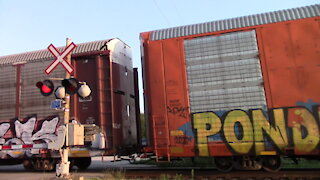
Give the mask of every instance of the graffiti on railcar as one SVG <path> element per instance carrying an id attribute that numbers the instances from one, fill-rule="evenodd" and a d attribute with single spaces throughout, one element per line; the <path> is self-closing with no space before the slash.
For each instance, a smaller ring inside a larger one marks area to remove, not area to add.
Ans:
<path id="1" fill-rule="evenodd" d="M 314 106 L 312 110 L 310 110 L 304 107 L 293 107 L 272 109 L 267 113 L 260 109 L 255 109 L 247 111 L 239 110 L 233 110 L 226 112 L 222 117 L 213 112 L 201 112 L 192 114 L 193 124 L 196 140 L 196 145 L 200 156 L 211 156 L 210 151 L 211 147 L 214 148 L 214 145 L 210 146 L 210 144 L 224 143 L 228 150 L 233 154 L 251 154 L 262 155 L 267 152 L 285 153 L 286 150 L 290 148 L 296 153 L 304 154 L 319 153 L 319 120 L 320 110 L 319 106 Z"/>
<path id="2" fill-rule="evenodd" d="M 34 115 L 33 117 L 29 117 L 22 120 L 15 119 L 10 122 L 4 122 L 0 124 L 0 145 L 18 145 L 29 144 L 42 143 L 46 142 L 46 143 L 54 141 L 57 139 L 56 131 L 59 121 L 59 117 L 50 117 L 43 119 L 38 119 Z M 19 157 L 25 155 L 30 157 L 34 154 L 39 154 L 39 150 L 35 149 L 31 149 L 27 150 L 20 150 L 2 151 L 1 158 L 7 154 L 14 158 Z"/>

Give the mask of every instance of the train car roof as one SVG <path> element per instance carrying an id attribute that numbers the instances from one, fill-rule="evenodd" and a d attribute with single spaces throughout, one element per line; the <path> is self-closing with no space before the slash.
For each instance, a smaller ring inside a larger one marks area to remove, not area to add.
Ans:
<path id="1" fill-rule="evenodd" d="M 9 55 L 5 56 L 0 56 L 0 65 L 18 64 L 22 63 L 26 63 L 38 61 L 49 60 L 54 58 L 52 54 L 50 53 L 48 49 L 42 49 L 44 50 L 40 50 L 22 53 Z M 102 40 L 83 43 L 76 44 L 77 46 L 72 53 L 72 56 L 84 54 L 96 53 L 97 52 L 106 50 L 107 43 L 114 39 L 108 39 L 106 40 Z M 59 52 L 62 52 L 65 48 L 65 46 L 61 47 L 58 47 Z"/>
<path id="2" fill-rule="evenodd" d="M 320 4 L 313 5 L 302 7 L 276 11 L 272 12 L 264 13 L 253 15 L 239 17 L 228 19 L 208 22 L 202 23 L 183 26 L 169 28 L 151 31 L 150 40 L 159 40 L 179 37 L 199 34 L 203 34 L 207 33 L 220 31 L 240 28 L 260 25 L 280 22 L 300 19 L 313 17 L 320 16 Z"/>

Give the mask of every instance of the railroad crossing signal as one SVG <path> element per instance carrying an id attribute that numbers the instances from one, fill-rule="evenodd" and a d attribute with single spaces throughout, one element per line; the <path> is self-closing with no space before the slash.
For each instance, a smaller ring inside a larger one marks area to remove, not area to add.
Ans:
<path id="1" fill-rule="evenodd" d="M 77 93 L 81 98 L 85 98 L 91 95 L 91 90 L 89 86 L 84 82 L 79 82 L 78 79 L 74 78 L 70 78 L 68 79 L 63 79 L 61 83 L 64 88 L 65 92 L 71 95 L 75 94 Z M 62 89 L 61 91 L 63 91 Z"/>
<path id="2" fill-rule="evenodd" d="M 80 87 L 80 84 L 78 80 L 74 78 L 71 78 L 67 79 L 62 80 L 61 84 L 63 84 L 61 85 L 65 88 L 65 92 L 71 95 L 76 94 L 74 93 L 78 93 L 77 92 Z"/>
<path id="3" fill-rule="evenodd" d="M 54 91 L 55 97 L 58 99 L 64 99 L 66 95 L 66 93 L 71 95 L 78 94 L 79 97 L 84 98 L 88 97 L 91 93 L 91 89 L 90 88 L 86 83 L 87 82 L 79 82 L 79 80 L 75 78 L 70 78 L 68 79 L 64 79 L 61 81 L 61 85 L 63 86 L 59 86 L 54 90 L 54 85 L 52 81 L 48 79 L 46 80 L 37 82 L 36 85 L 40 90 L 41 94 L 44 96 L 50 96 L 53 92 Z"/>
<path id="4" fill-rule="evenodd" d="M 62 86 L 58 86 L 55 91 L 55 97 L 58 99 L 63 99 L 65 97 L 66 93 L 65 88 Z"/>
<path id="5" fill-rule="evenodd" d="M 82 84 L 79 89 L 77 93 L 78 93 L 78 94 L 81 98 L 85 98 L 89 96 L 90 96 L 91 92 L 91 91 L 90 87 L 86 84 Z"/>
<path id="6" fill-rule="evenodd" d="M 72 42 L 61 54 L 52 43 L 48 47 L 48 49 L 56 58 L 53 62 L 45 71 L 46 74 L 50 74 L 54 69 L 57 65 L 61 63 L 62 65 L 66 70 L 69 74 L 72 74 L 74 70 L 72 66 L 66 61 L 65 60 L 66 56 L 71 53 L 74 48 L 76 48 L 76 45 Z"/>
<path id="7" fill-rule="evenodd" d="M 45 80 L 42 82 L 40 81 L 36 83 L 36 85 L 40 90 L 41 94 L 44 96 L 50 96 L 52 93 L 54 89 L 54 85 L 52 81 L 50 80 Z"/>

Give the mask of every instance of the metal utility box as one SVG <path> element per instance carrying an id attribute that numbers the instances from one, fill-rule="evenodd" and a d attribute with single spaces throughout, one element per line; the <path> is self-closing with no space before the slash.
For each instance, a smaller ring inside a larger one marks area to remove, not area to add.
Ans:
<path id="1" fill-rule="evenodd" d="M 78 124 L 68 124 L 68 135 L 67 146 L 73 146 L 84 145 L 84 125 Z"/>

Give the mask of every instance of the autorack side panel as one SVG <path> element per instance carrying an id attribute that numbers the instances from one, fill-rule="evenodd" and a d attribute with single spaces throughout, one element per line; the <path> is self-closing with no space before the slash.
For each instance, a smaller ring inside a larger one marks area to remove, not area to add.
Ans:
<path id="1" fill-rule="evenodd" d="M 186 76 L 186 67 L 185 63 L 183 39 L 179 38 L 174 39 L 167 39 L 163 41 L 149 41 L 145 40 L 143 45 L 145 54 L 143 60 L 145 88 L 144 92 L 147 97 L 146 105 L 148 110 L 147 112 L 149 116 L 149 132 L 153 137 L 152 141 L 157 155 L 160 156 L 195 156 L 194 142 L 195 143 L 194 135 L 192 131 L 192 124 L 190 120 L 190 113 L 188 93 L 188 88 Z"/>
<path id="2" fill-rule="evenodd" d="M 37 114 L 38 118 L 42 118 L 54 115 L 61 115 L 61 111 L 60 113 L 50 108 L 50 106 L 52 99 L 48 97 L 43 97 L 39 96 L 39 90 L 35 86 L 36 83 L 48 77 L 43 74 L 43 69 L 50 64 L 48 61 L 37 61 L 37 62 L 17 64 L 18 65 L 5 65 L 1 66 L 1 72 L 4 78 L 1 82 L 1 93 L 3 93 L 4 100 L 0 103 L 4 105 L 3 106 L 1 115 L 1 119 L 8 119 L 28 117 L 28 116 Z M 57 67 L 56 71 L 52 73 L 49 77 L 53 77 L 60 77 L 64 72 L 61 67 Z M 55 82 L 54 83 L 55 86 L 59 85 L 59 83 Z"/>
<path id="3" fill-rule="evenodd" d="M 257 46 L 255 38 L 255 32 L 242 32 L 247 35 L 239 35 L 239 33 L 215 36 L 207 36 L 200 38 L 178 38 L 168 39 L 161 41 L 149 41 L 148 46 L 144 45 L 149 54 L 154 55 L 145 57 L 144 64 L 152 64 L 152 66 L 144 66 L 145 70 L 151 72 L 147 79 L 152 79 L 146 85 L 146 92 L 151 104 L 156 102 L 159 107 L 158 101 L 152 101 L 158 97 L 160 93 L 152 94 L 149 92 L 159 91 L 159 84 L 151 83 L 159 81 L 161 77 L 164 81 L 161 85 L 166 93 L 164 97 L 166 101 L 166 112 L 170 141 L 171 156 L 193 156 L 198 153 L 202 156 L 206 156 L 210 155 L 221 156 L 232 155 L 225 143 L 222 134 L 222 124 L 220 118 L 226 110 L 225 103 L 235 109 L 265 108 L 266 106 L 263 87 L 261 85 L 262 79 L 259 61 L 257 58 Z M 200 89 L 203 87 L 210 86 L 211 78 L 215 78 L 223 83 L 223 86 L 216 85 L 217 90 L 214 91 L 220 92 L 219 88 L 229 88 L 226 94 L 217 94 L 213 95 L 207 92 L 210 88 Z M 230 42 L 225 44 L 225 49 L 218 47 L 216 57 L 218 64 L 215 69 L 210 66 L 210 63 L 214 57 L 210 50 L 215 44 L 205 37 L 218 39 L 217 48 L 223 41 Z M 153 123 L 153 128 L 155 136 L 159 134 L 165 137 L 166 130 L 160 128 L 160 124 Z M 162 65 L 153 66 L 162 61 L 164 69 L 161 76 L 155 76 L 153 68 L 158 68 Z M 230 128 L 224 129 L 230 137 L 234 137 L 232 125 L 230 121 Z M 247 140 L 251 144 L 244 145 L 250 150 L 248 146 L 253 144 L 253 135 L 248 134 Z M 153 114 L 160 113 L 163 109 L 155 108 L 149 106 Z M 241 49 L 242 44 L 252 44 L 253 49 Z M 244 126 L 249 128 L 251 124 L 248 117 Z M 215 100 L 211 100 L 212 96 L 218 98 L 221 102 L 217 104 Z M 235 51 L 229 52 L 235 42 L 239 44 L 234 47 Z M 220 111 L 218 115 L 205 112 L 214 111 Z M 160 143 L 158 139 L 154 137 L 155 147 L 157 149 L 156 143 Z M 253 95 L 258 98 L 256 102 L 252 102 Z M 243 82 L 237 82 L 237 78 L 242 78 Z M 217 75 L 226 76 L 220 79 L 216 77 Z M 198 81 L 207 81 L 199 83 L 202 85 L 197 87 Z M 236 84 L 241 87 L 233 87 L 231 83 Z M 216 72 L 206 72 L 209 70 L 219 70 Z M 194 114 L 191 121 L 190 110 Z M 219 109 L 215 109 L 220 105 L 225 105 Z M 242 146 L 241 142 L 238 142 L 238 146 Z M 255 41 L 248 40 L 247 42 L 246 37 Z M 211 45 L 207 47 L 204 43 Z M 247 90 L 249 93 L 242 93 Z M 237 60 L 242 57 L 242 61 Z M 250 65 L 247 69 L 245 65 Z M 227 78 L 230 82 L 226 83 Z M 248 86 L 243 88 L 244 84 Z M 191 102 L 189 105 L 189 96 Z M 240 54 L 236 54 L 237 50 Z"/>
<path id="4" fill-rule="evenodd" d="M 145 50 L 143 62 L 144 72 L 143 76 L 147 78 L 144 79 L 144 96 L 147 96 L 148 101 L 145 101 L 146 105 L 148 108 L 147 114 L 149 127 L 148 128 L 149 133 L 152 138 L 150 139 L 150 143 L 155 149 L 157 156 L 168 156 L 169 150 L 169 142 L 168 135 L 169 131 L 168 127 L 167 108 L 166 100 L 165 81 L 164 73 L 163 54 L 163 48 L 161 42 L 153 41 L 147 42 L 146 40 L 143 45 Z"/>
<path id="5" fill-rule="evenodd" d="M 285 23 L 269 24 L 257 29 L 258 37 L 260 42 L 260 51 L 263 51 L 264 55 L 261 60 L 264 65 L 265 78 L 268 78 L 269 83 L 265 85 L 266 91 L 271 91 L 267 94 L 270 101 L 268 105 L 269 108 L 287 107 L 301 105 L 314 102 L 315 103 L 320 103 L 320 97 L 318 92 L 319 86 L 316 82 L 320 79 L 319 62 L 320 33 L 319 22 L 319 17 L 315 18 L 305 19 Z"/>
<path id="6" fill-rule="evenodd" d="M 193 114 L 193 119 L 194 127 L 197 131 L 198 143 L 199 155 L 204 156 L 209 154 L 213 156 L 221 156 L 230 154 L 227 147 L 222 146 L 224 141 L 233 146 L 234 153 L 247 154 L 251 149 L 246 147 L 253 143 L 253 134 L 242 132 L 252 130 L 252 125 L 249 119 L 244 112 L 234 112 L 231 116 L 227 116 L 223 124 L 216 118 L 216 122 L 209 122 L 214 116 L 221 117 L 231 110 L 240 109 L 244 111 L 251 109 L 262 109 L 266 110 L 266 103 L 262 77 L 255 31 L 254 30 L 239 31 L 216 35 L 199 37 L 184 40 L 188 83 L 188 89 L 190 101 L 190 109 Z M 233 127 L 234 122 L 241 122 L 240 127 Z M 211 134 L 207 139 L 201 138 L 202 134 Z M 206 123 L 213 125 L 210 129 L 206 127 Z M 216 113 L 201 113 L 211 111 Z M 212 146 L 206 146 L 206 144 L 212 144 Z"/>
<path id="7" fill-rule="evenodd" d="M 137 146 L 137 136 L 135 108 L 134 85 L 131 48 L 126 44 L 118 39 L 115 39 L 108 42 L 107 46 L 110 53 L 111 92 L 113 120 L 112 119 L 113 135 L 113 143 L 114 149 L 120 153 L 124 154 L 128 153 L 129 149 Z"/>
<path id="8" fill-rule="evenodd" d="M 84 56 L 77 56 L 72 59 L 72 63 L 75 68 L 75 72 L 74 73 L 78 80 L 85 82 L 88 84 L 91 90 L 91 95 L 86 98 L 81 98 L 77 95 L 73 95 L 71 99 L 72 103 L 71 113 L 72 115 L 71 119 L 74 119 L 82 124 L 91 124 L 96 125 L 101 128 L 103 133 L 105 137 L 105 148 L 112 151 L 114 138 L 113 134 L 112 123 L 112 103 L 111 99 L 110 78 L 110 59 L 108 50 L 103 52 L 95 54 L 88 54 Z"/>
<path id="9" fill-rule="evenodd" d="M 51 103 L 54 99 L 51 97 L 55 95 L 46 97 L 40 96 L 39 89 L 35 86 L 37 82 L 46 79 L 54 77 L 56 78 L 60 78 L 65 76 L 65 71 L 62 66 L 58 66 L 49 76 L 44 73 L 44 69 L 50 65 L 52 61 L 38 61 L 36 62 L 32 62 L 24 64 L 21 69 L 21 90 L 20 113 L 20 117 L 27 117 L 36 114 L 38 118 L 42 119 L 46 117 L 55 115 L 63 117 L 63 112 L 54 110 L 50 108 Z M 55 87 L 61 85 L 59 81 L 53 81 Z"/>
<path id="10" fill-rule="evenodd" d="M 16 94 L 17 70 L 16 66 L 8 65 L 3 65 L 5 66 L 0 66 L 0 93 L 1 97 L 0 106 L 0 120 L 7 120 L 15 117 L 16 115 Z"/>
<path id="11" fill-rule="evenodd" d="M 182 39 L 168 39 L 168 40 L 160 42 L 162 45 L 162 58 L 164 70 L 164 83 L 166 95 L 166 115 L 168 119 L 168 123 L 167 121 L 169 131 L 167 136 L 169 137 L 170 147 L 170 155 L 175 156 L 194 156 L 193 146 L 194 144 L 194 139 L 192 135 L 192 127 L 189 114 L 190 114 L 189 101 L 187 91 L 186 92 L 187 85 L 184 55 L 183 54 L 183 43 Z M 155 132 L 159 134 L 159 133 L 163 131 Z"/>
<path id="12" fill-rule="evenodd" d="M 74 118 L 83 124 L 95 124 L 101 127 L 106 137 L 106 144 L 107 154 L 123 153 L 123 150 L 130 146 L 137 146 L 137 139 L 135 113 L 133 78 L 133 71 L 131 57 L 131 48 L 118 39 L 113 39 L 106 42 L 105 50 L 95 54 L 87 54 L 84 56 L 76 56 L 73 60 L 73 64 L 75 67 L 75 75 L 79 80 L 87 83 L 90 87 L 92 92 L 90 97 L 84 99 L 80 98 L 76 95 L 73 96 L 73 118 Z"/>
<path id="13" fill-rule="evenodd" d="M 133 71 L 132 67 L 117 63 L 113 62 L 112 64 L 113 82 L 113 101 L 114 109 L 117 114 L 114 118 L 122 121 L 114 122 L 114 128 L 121 130 L 117 137 L 121 139 L 117 142 L 121 143 L 121 148 L 129 147 L 131 146 L 135 146 L 137 141 L 137 136 L 135 118 L 135 109 L 133 85 L 134 82 L 133 77 Z"/>
<path id="14" fill-rule="evenodd" d="M 268 109 L 287 107 L 294 107 L 284 109 L 286 125 L 288 129 L 292 129 L 292 133 L 288 133 L 287 148 L 293 148 L 295 154 L 305 155 L 308 154 L 319 154 L 319 148 L 317 145 L 319 142 L 319 124 L 318 107 L 320 103 L 319 89 L 319 84 L 317 83 L 320 79 L 319 56 L 320 38 L 319 17 L 293 21 L 285 23 L 270 24 L 257 29 L 257 35 L 260 46 L 260 50 L 263 55 L 261 57 L 263 68 L 264 78 L 268 83 L 265 84 L 266 93 L 268 101 Z M 280 119 L 281 114 L 274 117 Z"/>
<path id="15" fill-rule="evenodd" d="M 245 110 L 259 108 L 264 108 L 266 104 L 262 83 L 263 83 L 256 39 L 255 30 L 247 31 L 233 32 L 212 36 L 207 36 L 195 38 L 188 40 L 184 40 L 185 52 L 187 68 L 189 97 L 190 99 L 191 112 L 196 112 L 211 111 L 223 113 L 227 109 L 243 109 Z"/>
<path id="16" fill-rule="evenodd" d="M 170 79 L 181 80 L 177 75 L 179 69 L 188 73 L 181 79 L 188 80 L 187 86 L 180 92 L 179 100 L 188 102 L 187 106 L 192 113 L 188 123 L 192 124 L 190 137 L 194 138 L 195 146 L 185 151 L 192 151 L 195 155 L 206 156 L 259 155 L 268 155 L 285 154 L 293 148 L 295 154 L 306 155 L 319 154 L 319 118 L 317 106 L 319 106 L 319 97 L 317 93 L 319 77 L 318 72 L 319 60 L 319 5 L 294 9 L 226 20 L 203 24 L 193 25 L 143 33 L 141 35 L 143 46 L 143 57 L 144 85 L 149 121 L 154 121 L 152 117 L 159 114 L 167 118 L 171 150 L 176 147 L 173 136 L 178 132 L 175 125 L 179 124 L 177 117 L 169 116 L 171 109 L 168 109 L 169 98 L 173 92 L 168 87 Z M 222 86 L 217 85 L 223 94 L 219 94 L 219 90 L 215 90 L 217 99 L 212 100 L 212 94 L 208 93 L 214 78 L 224 82 Z M 207 72 L 214 59 L 224 71 L 218 72 Z M 242 36 L 248 32 L 255 41 L 248 41 L 249 44 L 238 43 Z M 187 61 L 185 66 L 178 63 L 181 57 Z M 215 45 L 220 53 L 215 56 L 212 52 Z M 192 86 L 197 80 L 204 82 L 198 87 Z M 153 122 L 150 129 L 156 135 L 157 130 Z M 173 42 L 184 42 L 184 47 L 179 47 L 179 43 L 172 47 Z M 172 156 L 188 156 L 183 153 L 171 153 Z M 154 147 L 157 148 L 158 137 L 154 137 Z M 210 32 L 205 30 L 207 26 L 214 30 Z M 253 44 L 254 49 L 245 50 Z M 234 48 L 241 53 L 229 51 Z M 209 43 L 211 37 L 217 41 Z M 233 42 L 229 44 L 220 43 L 224 41 Z M 228 106 L 215 108 L 220 104 Z M 190 57 L 199 53 L 200 57 Z M 192 74 L 197 69 L 199 74 Z M 232 61 L 231 56 L 237 57 Z M 190 58 L 195 62 L 189 63 Z M 232 47 L 237 43 L 239 47 Z M 169 155 L 162 152 L 162 156 Z M 230 85 L 236 83 L 237 87 Z M 292 88 L 286 92 L 287 87 Z M 233 79 L 227 78 L 234 75 Z M 249 61 L 253 63 L 251 68 Z M 229 63 L 230 69 L 226 68 Z M 180 57 L 175 55 L 181 53 Z M 237 29 L 232 26 L 239 26 Z M 171 47 L 166 51 L 166 47 Z"/>
<path id="17" fill-rule="evenodd" d="M 99 102 L 98 95 L 98 87 L 97 71 L 98 73 L 97 67 L 96 56 L 92 55 L 93 56 L 87 56 L 77 57 L 71 60 L 75 70 L 74 74 L 76 78 L 80 81 L 86 82 L 90 86 L 91 92 L 90 97 L 86 98 L 81 98 L 76 94 L 71 96 L 72 104 L 71 112 L 72 116 L 69 118 L 73 119 L 82 124 L 95 124 L 101 126 L 100 120 L 98 116 L 98 110 L 97 112 Z"/>

